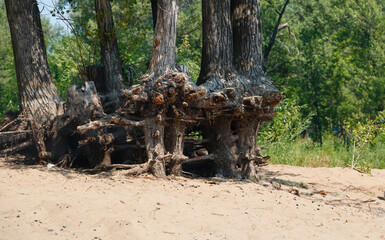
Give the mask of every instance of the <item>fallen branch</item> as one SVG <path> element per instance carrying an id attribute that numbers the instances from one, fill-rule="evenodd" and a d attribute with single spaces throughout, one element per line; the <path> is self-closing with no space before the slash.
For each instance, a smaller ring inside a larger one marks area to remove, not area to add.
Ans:
<path id="1" fill-rule="evenodd" d="M 83 135 L 88 132 L 94 130 L 99 130 L 104 128 L 113 127 L 114 125 L 104 121 L 93 121 L 91 122 L 77 127 L 77 132 L 82 135 Z"/>
<path id="2" fill-rule="evenodd" d="M 149 171 L 151 164 L 150 166 L 150 162 L 145 162 L 147 163 L 131 165 L 132 167 L 131 169 L 124 171 L 122 171 L 123 174 L 127 176 L 138 175 L 142 174 Z"/>
<path id="3" fill-rule="evenodd" d="M 143 127 L 145 126 L 145 122 L 144 120 L 140 121 L 134 121 L 123 118 L 124 117 L 112 116 L 110 122 L 120 126 L 129 126 L 140 127 L 138 128 Z"/>
<path id="4" fill-rule="evenodd" d="M 31 140 L 29 140 L 25 142 L 13 147 L 0 151 L 0 155 L 12 153 L 16 152 L 25 148 L 29 147 L 33 145 L 33 141 Z"/>
<path id="5" fill-rule="evenodd" d="M 183 164 L 190 163 L 193 163 L 205 161 L 214 161 L 216 159 L 216 155 L 212 154 L 209 155 L 196 157 L 195 158 L 191 158 L 187 160 L 183 161 L 182 165 Z"/>
<path id="6" fill-rule="evenodd" d="M 4 135 L 17 134 L 27 133 L 31 133 L 31 130 L 18 130 L 16 131 L 12 131 L 0 132 L 0 136 Z"/>
<path id="7" fill-rule="evenodd" d="M 6 129 L 13 124 L 19 120 L 19 118 L 17 118 L 8 123 L 0 129 L 0 132 Z"/>
<path id="8" fill-rule="evenodd" d="M 144 121 L 135 121 L 129 120 L 119 116 L 113 116 L 111 117 L 107 117 L 99 120 L 93 121 L 83 125 L 77 127 L 77 132 L 82 135 L 83 135 L 88 132 L 94 130 L 98 130 L 110 127 L 115 127 L 116 125 L 121 126 L 129 126 L 138 127 L 140 128 L 145 126 L 145 125 Z"/>

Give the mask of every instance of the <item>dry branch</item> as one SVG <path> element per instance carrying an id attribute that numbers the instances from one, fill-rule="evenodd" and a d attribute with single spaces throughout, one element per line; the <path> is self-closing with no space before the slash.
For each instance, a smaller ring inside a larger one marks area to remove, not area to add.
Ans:
<path id="1" fill-rule="evenodd" d="M 5 135 L 9 135 L 13 134 L 11 135 L 20 134 L 30 133 L 33 131 L 29 130 L 18 130 L 16 131 L 10 131 L 4 132 L 0 132 L 0 136 Z"/>
<path id="2" fill-rule="evenodd" d="M 29 140 L 16 146 L 5 149 L 1 151 L 0 150 L 0 155 L 7 154 L 11 154 L 13 153 L 21 150 L 31 146 L 33 145 L 33 141 L 31 140 Z"/>
<path id="3" fill-rule="evenodd" d="M 212 154 L 205 156 L 201 156 L 193 158 L 191 158 L 182 162 L 184 163 L 182 164 L 193 163 L 205 161 L 215 161 L 216 157 L 216 155 Z"/>

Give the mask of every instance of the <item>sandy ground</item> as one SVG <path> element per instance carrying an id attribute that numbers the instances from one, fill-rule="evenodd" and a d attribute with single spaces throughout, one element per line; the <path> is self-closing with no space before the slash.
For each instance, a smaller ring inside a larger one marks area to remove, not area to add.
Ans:
<path id="1" fill-rule="evenodd" d="M 127 178 L 118 172 L 89 175 L 73 171 L 34 165 L 34 166 L 19 165 L 0 159 L 0 239 L 124 239 L 290 239 L 385 239 L 385 170 L 373 170 L 371 175 L 362 174 L 349 169 L 337 168 L 305 168 L 277 165 L 271 165 L 260 168 L 260 182 L 226 180 L 218 178 L 203 179 L 172 178 L 165 180 L 155 179 L 150 176 L 133 177 Z"/>

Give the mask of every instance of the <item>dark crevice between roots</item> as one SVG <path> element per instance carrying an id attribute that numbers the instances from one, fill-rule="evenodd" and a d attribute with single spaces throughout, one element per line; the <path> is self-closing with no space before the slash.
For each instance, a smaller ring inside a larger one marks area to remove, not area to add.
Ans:
<path id="1" fill-rule="evenodd" d="M 207 160 L 205 161 L 200 161 L 182 164 L 182 172 L 186 175 L 192 174 L 194 176 L 202 177 L 204 178 L 215 177 L 217 173 L 215 161 L 211 160 Z"/>

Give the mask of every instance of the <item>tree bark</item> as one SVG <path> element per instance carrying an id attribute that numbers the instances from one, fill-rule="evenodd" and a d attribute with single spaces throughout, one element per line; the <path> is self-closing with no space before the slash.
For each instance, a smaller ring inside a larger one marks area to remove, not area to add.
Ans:
<path id="1" fill-rule="evenodd" d="M 218 174 L 229 177 L 255 177 L 255 165 L 261 157 L 256 143 L 257 133 L 260 122 L 270 120 L 274 115 L 274 106 L 279 103 L 282 97 L 278 90 L 273 85 L 269 78 L 265 76 L 263 71 L 261 34 L 262 28 L 260 17 L 259 0 L 202 0 L 203 33 L 202 65 L 198 83 L 205 87 L 209 93 L 194 106 L 204 108 L 213 118 L 204 124 L 203 135 L 209 138 L 209 152 L 215 155 L 216 170 Z"/>
<path id="2" fill-rule="evenodd" d="M 176 71 L 176 55 L 175 51 L 176 47 L 176 33 L 177 17 L 178 9 L 176 0 L 157 0 L 155 4 L 156 4 L 157 13 L 156 15 L 157 19 L 155 23 L 154 37 L 153 44 L 153 50 L 152 57 L 149 68 L 149 72 L 152 72 L 154 75 L 154 79 L 166 74 L 171 73 Z"/>
<path id="3" fill-rule="evenodd" d="M 43 125 L 53 120 L 57 115 L 62 113 L 63 110 L 57 90 L 55 86 L 50 72 L 47 60 L 46 48 L 41 24 L 40 15 L 36 0 L 6 0 L 5 2 L 12 41 L 17 79 L 19 92 L 20 106 L 21 113 L 31 116 L 38 123 Z"/>
<path id="4" fill-rule="evenodd" d="M 259 76 L 263 75 L 263 71 L 262 67 L 263 63 L 262 56 L 262 25 L 260 15 L 260 0 L 233 0 L 231 3 L 232 16 L 233 32 L 234 58 L 234 65 L 236 70 L 250 76 Z"/>
<path id="5" fill-rule="evenodd" d="M 157 177 L 162 177 L 162 178 L 166 176 L 166 171 L 165 167 L 166 155 L 164 143 L 164 133 L 165 123 L 164 114 L 160 114 L 153 118 L 147 118 L 146 121 L 145 138 L 147 155 L 149 164 L 149 170 Z"/>
<path id="6" fill-rule="evenodd" d="M 231 127 L 233 117 L 223 117 L 215 120 L 210 128 L 206 130 L 210 141 L 209 152 L 215 154 L 216 172 L 218 174 L 225 177 L 237 177 L 238 173 L 237 172 L 237 160 L 238 158 L 236 142 L 237 136 L 232 132 Z"/>
<path id="7" fill-rule="evenodd" d="M 202 33 L 203 35 L 202 48 L 201 71 L 196 85 L 200 85 L 208 81 L 210 77 L 225 79 L 228 73 L 233 73 L 233 53 L 232 34 L 230 8 L 230 0 L 202 0 Z"/>
<path id="8" fill-rule="evenodd" d="M 95 8 L 97 23 L 99 31 L 101 51 L 104 73 L 105 78 L 104 79 L 107 92 L 105 102 L 110 103 L 108 107 L 104 107 L 106 112 L 112 112 L 119 108 L 119 95 L 123 87 L 123 80 L 121 59 L 120 59 L 116 33 L 115 31 L 111 7 L 110 0 L 95 0 Z"/>
<path id="9" fill-rule="evenodd" d="M 237 141 L 238 153 L 238 164 L 242 169 L 242 173 L 246 176 L 251 176 L 255 175 L 255 171 L 254 164 L 260 162 L 261 157 L 257 143 L 257 136 L 260 123 L 264 120 L 269 120 L 275 105 L 279 103 L 282 97 L 278 90 L 274 87 L 270 79 L 265 76 L 263 68 L 262 47 L 262 25 L 260 15 L 260 0 L 233 0 L 231 5 L 232 9 L 232 14 L 234 53 L 234 64 L 237 71 L 251 80 L 252 85 L 257 86 L 258 91 L 255 92 L 262 97 L 261 108 L 258 114 L 249 113 L 240 120 L 235 121 L 235 125 L 238 130 L 238 137 Z"/>
<path id="10" fill-rule="evenodd" d="M 178 8 L 176 0 L 157 0 L 152 10 L 156 12 L 156 17 L 154 34 L 153 51 L 148 72 L 141 78 L 143 91 L 140 92 L 137 99 L 141 99 L 140 95 L 143 93 L 142 101 L 147 102 L 147 107 L 140 112 L 145 118 L 146 127 L 144 131 L 148 161 L 149 171 L 158 177 L 166 177 L 166 161 L 171 159 L 171 155 L 166 154 L 164 139 L 165 138 L 166 114 L 169 105 L 173 98 L 171 97 L 175 94 L 176 82 L 175 84 L 176 62 L 175 50 L 176 46 L 176 29 Z"/>
<path id="11" fill-rule="evenodd" d="M 172 154 L 171 161 L 169 165 L 169 171 L 171 174 L 179 176 L 182 175 L 182 163 L 189 158 L 183 154 L 184 142 L 184 137 L 186 126 L 187 125 L 183 122 L 176 119 L 168 124 L 165 130 L 165 148 L 168 152 Z"/>

